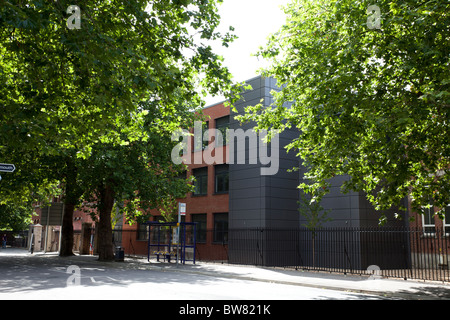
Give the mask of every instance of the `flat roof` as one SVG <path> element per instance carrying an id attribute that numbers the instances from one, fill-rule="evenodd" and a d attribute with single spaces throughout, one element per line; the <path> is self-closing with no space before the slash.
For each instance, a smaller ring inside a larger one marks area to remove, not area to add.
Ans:
<path id="1" fill-rule="evenodd" d="M 213 104 L 211 104 L 207 106 L 206 106 L 203 108 L 201 109 L 203 110 L 213 107 L 217 106 L 218 105 L 222 104 L 230 100 L 227 99 Z"/>
<path id="2" fill-rule="evenodd" d="M 205 106 L 202 110 L 210 108 L 216 106 L 220 104 L 223 104 L 225 102 L 230 101 L 227 99 L 216 103 Z M 244 81 L 244 83 L 245 83 L 249 82 L 258 78 L 262 78 L 264 76 L 260 75 L 257 75 L 257 76 L 250 78 Z"/>

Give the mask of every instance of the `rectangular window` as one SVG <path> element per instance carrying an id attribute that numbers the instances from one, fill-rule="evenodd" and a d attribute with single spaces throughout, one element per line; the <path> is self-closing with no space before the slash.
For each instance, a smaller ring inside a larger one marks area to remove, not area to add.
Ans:
<path id="1" fill-rule="evenodd" d="M 222 141 L 216 140 L 216 146 L 223 146 L 228 144 L 228 138 L 227 134 L 229 127 L 229 116 L 224 116 L 226 117 L 222 117 L 215 120 L 216 128 L 218 130 L 222 133 Z"/>
<path id="2" fill-rule="evenodd" d="M 193 174 L 195 178 L 194 185 L 194 190 L 193 195 L 197 196 L 200 195 L 206 195 L 207 193 L 208 172 L 208 168 L 206 167 L 202 167 L 204 168 L 193 169 Z"/>
<path id="3" fill-rule="evenodd" d="M 229 168 L 228 164 L 223 164 L 221 165 L 217 165 L 213 168 L 215 168 L 215 193 L 227 193 L 229 190 Z"/>
<path id="4" fill-rule="evenodd" d="M 430 205 L 432 206 L 428 208 L 424 208 L 424 212 L 422 216 L 423 233 L 427 234 L 435 234 L 435 222 L 434 218 L 435 214 L 433 205 Z"/>
<path id="5" fill-rule="evenodd" d="M 228 213 L 215 213 L 214 216 L 214 242 L 218 242 L 224 244 L 228 242 Z"/>
<path id="6" fill-rule="evenodd" d="M 141 224 L 138 225 L 137 234 L 137 240 L 142 241 L 147 241 L 148 239 L 149 229 L 149 225 Z"/>
<path id="7" fill-rule="evenodd" d="M 193 152 L 201 151 L 206 149 L 209 143 L 209 138 L 205 141 L 203 140 L 206 130 L 210 129 L 209 128 L 209 122 L 208 121 L 202 122 L 202 129 L 201 133 L 197 133 L 197 135 L 196 136 L 194 131 L 194 145 Z"/>
<path id="8" fill-rule="evenodd" d="M 207 215 L 205 214 L 192 214 L 191 216 L 192 222 L 196 222 L 197 223 L 196 230 L 196 241 L 200 243 L 205 243 L 206 241 L 206 237 Z"/>
<path id="9" fill-rule="evenodd" d="M 151 239 L 150 238 L 151 243 L 158 243 L 158 236 L 159 236 L 161 243 L 163 240 L 158 232 L 159 228 L 160 227 L 153 225 L 149 225 L 148 227 L 150 231 L 150 235 Z M 164 218 L 160 215 L 153 215 L 151 219 L 152 222 L 164 222 Z"/>

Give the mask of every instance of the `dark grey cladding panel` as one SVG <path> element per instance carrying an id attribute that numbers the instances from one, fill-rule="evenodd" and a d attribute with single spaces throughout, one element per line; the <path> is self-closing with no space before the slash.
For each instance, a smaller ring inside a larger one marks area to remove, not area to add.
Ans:
<path id="1" fill-rule="evenodd" d="M 298 190 L 295 188 L 288 188 L 274 187 L 272 185 L 268 191 L 271 197 L 272 197 L 284 199 L 291 199 L 289 200 L 295 199 L 295 201 L 297 201 L 298 195 Z"/>
<path id="2" fill-rule="evenodd" d="M 265 198 L 258 195 L 259 196 L 239 199 L 234 199 L 234 205 L 233 209 L 235 210 L 239 210 L 243 212 L 245 212 L 250 209 L 260 209 L 262 214 L 265 212 L 266 204 L 266 200 Z"/>
<path id="3" fill-rule="evenodd" d="M 328 209 L 329 208 L 334 210 L 339 209 L 345 209 L 349 210 L 353 208 L 358 208 L 358 197 L 357 195 L 352 197 L 343 195 L 339 196 L 332 196 L 328 195 L 322 200 L 321 204 L 324 208 Z M 353 197 L 353 202 L 352 200 Z"/>
<path id="4" fill-rule="evenodd" d="M 259 186 L 257 187 L 247 187 L 245 188 L 245 192 L 241 192 L 243 191 L 239 189 L 230 191 L 230 193 L 229 193 L 233 198 L 234 199 L 251 199 L 262 196 L 261 195 L 261 190 Z"/>
<path id="5" fill-rule="evenodd" d="M 256 170 L 259 171 L 261 166 L 259 163 L 255 164 L 233 164 L 229 163 L 229 166 L 233 165 L 233 168 L 231 168 L 233 173 L 239 174 L 240 171 Z M 239 179 L 239 175 L 234 178 Z"/>
<path id="6" fill-rule="evenodd" d="M 253 219 L 250 218 L 231 220 L 229 220 L 229 228 L 232 229 L 239 229 L 256 228 L 260 228 L 266 226 L 264 225 L 261 218 L 257 218 Z M 229 249 L 232 250 L 232 248 Z"/>
<path id="7" fill-rule="evenodd" d="M 297 187 L 303 180 L 306 169 L 300 165 L 303 161 L 296 156 L 297 149 L 286 152 L 284 147 L 300 134 L 295 128 L 284 131 L 279 137 L 279 169 L 276 175 L 261 176 L 261 166 L 258 149 L 256 164 L 248 164 L 248 153 L 245 157 L 246 165 L 230 164 L 229 223 L 230 228 L 237 227 L 264 227 L 289 228 L 296 227 L 305 223 L 305 218 L 298 213 L 298 203 L 300 191 Z M 343 193 L 341 189 L 342 184 L 350 178 L 347 176 L 337 176 L 330 180 L 331 185 L 330 191 L 323 199 L 322 206 L 326 209 L 332 209 L 328 215 L 332 220 L 324 224 L 324 226 L 337 227 L 354 227 L 375 225 L 378 221 L 379 214 L 367 201 L 364 196 L 356 192 Z M 238 114 L 242 114 L 246 106 L 259 104 L 262 98 L 265 108 L 270 107 L 273 100 L 270 94 L 271 89 L 278 90 L 275 79 L 257 77 L 247 81 L 252 85 L 253 89 L 243 93 L 243 99 L 235 104 Z M 236 113 L 232 113 L 230 120 L 230 129 L 242 128 L 246 130 L 254 127 L 254 123 L 241 124 L 235 119 Z M 395 209 L 388 211 L 388 219 L 392 217 Z M 295 167 L 299 167 L 299 171 L 290 172 L 286 171 Z M 245 146 L 245 153 L 249 152 L 248 142 Z"/>
<path id="8" fill-rule="evenodd" d="M 276 81 L 274 79 L 261 77 L 257 77 L 247 81 L 246 83 L 252 86 L 252 90 L 247 90 L 242 93 L 242 98 L 238 101 L 234 105 L 237 110 L 238 114 L 244 114 L 244 108 L 248 106 L 253 106 L 259 104 L 263 100 L 264 107 L 269 107 L 273 103 L 273 99 L 270 93 L 272 89 L 276 89 L 278 88 L 274 85 Z M 232 116 L 230 120 L 230 127 L 234 128 L 235 126 L 239 127 L 241 125 L 233 117 L 237 114 L 233 112 L 231 114 Z M 247 125 L 244 125 L 242 127 L 246 129 Z"/>
<path id="9" fill-rule="evenodd" d="M 260 178 L 260 167 L 256 167 L 251 168 L 251 167 L 245 170 L 241 170 L 234 172 L 232 168 L 229 170 L 233 172 L 230 175 L 230 179 L 235 180 L 245 180 L 249 180 L 249 183 L 250 184 L 252 184 L 254 180 L 255 180 L 256 184 L 261 182 L 259 181 L 251 178 Z M 234 165 L 229 165 L 229 167 L 233 166 Z M 253 180 L 251 180 L 248 179 L 252 179 Z"/>
<path id="10" fill-rule="evenodd" d="M 276 154 L 271 154 L 272 151 L 268 145 L 268 153 L 269 157 L 279 156 L 279 169 L 276 175 L 262 176 L 260 171 L 259 146 L 257 151 L 258 157 L 257 164 L 245 165 L 230 164 L 230 211 L 229 216 L 231 226 L 253 226 L 263 227 L 275 224 L 281 227 L 291 227 L 298 224 L 298 213 L 297 209 L 298 193 L 297 187 L 299 182 L 298 177 L 299 173 L 286 171 L 299 164 L 294 152 L 285 153 L 284 147 L 294 137 L 299 136 L 295 132 L 287 131 L 279 136 L 279 147 Z M 267 108 L 271 104 L 270 91 L 276 87 L 273 79 L 259 77 L 250 80 L 253 90 L 248 91 L 243 94 L 244 99 L 236 104 L 239 113 L 243 114 L 245 106 L 258 104 L 262 98 Z M 253 128 L 254 124 L 248 123 L 243 125 L 232 119 L 229 124 L 231 129 L 241 128 L 245 130 Z M 249 146 L 246 142 L 246 160 L 248 159 Z"/>
<path id="11" fill-rule="evenodd" d="M 266 205 L 267 213 L 268 214 L 272 217 L 280 211 L 282 211 L 289 215 L 293 212 L 296 216 L 298 214 L 297 203 L 298 202 L 294 199 L 278 198 L 273 196 L 269 196 L 268 198 L 267 196 L 267 201 Z"/>
<path id="12" fill-rule="evenodd" d="M 292 179 L 293 181 L 294 179 L 296 187 L 298 184 L 298 176 L 297 172 L 289 172 L 288 169 L 291 169 L 291 166 L 286 167 L 288 168 L 282 168 L 281 165 L 276 175 L 268 175 L 267 178 L 272 180 L 281 179 L 284 181 L 289 181 L 289 185 L 291 185 Z"/>
<path id="13" fill-rule="evenodd" d="M 255 187 L 253 188 L 260 188 L 262 182 L 261 177 L 255 177 L 244 179 L 234 179 L 232 174 L 230 174 L 230 192 L 231 194 L 234 190 L 238 190 L 240 191 L 243 189 Z"/>

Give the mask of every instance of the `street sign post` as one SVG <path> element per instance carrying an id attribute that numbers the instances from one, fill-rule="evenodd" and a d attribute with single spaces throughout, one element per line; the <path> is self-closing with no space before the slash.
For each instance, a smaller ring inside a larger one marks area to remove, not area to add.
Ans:
<path id="1" fill-rule="evenodd" d="M 182 215 L 186 215 L 186 203 L 179 203 L 179 214 Z"/>
<path id="2" fill-rule="evenodd" d="M 15 167 L 14 164 L 6 164 L 0 163 L 0 172 L 7 172 L 11 173 L 15 171 Z"/>
<path id="3" fill-rule="evenodd" d="M 180 227 L 181 219 L 181 215 L 186 215 L 186 203 L 179 203 L 178 210 L 178 215 L 177 234 L 178 234 L 177 249 L 176 265 L 178 268 L 178 261 L 180 252 L 179 251 L 180 233 Z"/>

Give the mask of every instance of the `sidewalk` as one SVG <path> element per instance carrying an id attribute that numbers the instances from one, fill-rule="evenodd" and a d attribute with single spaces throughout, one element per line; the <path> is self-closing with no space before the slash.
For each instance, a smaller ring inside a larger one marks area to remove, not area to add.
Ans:
<path id="1" fill-rule="evenodd" d="M 171 272 L 179 272 L 192 273 L 216 277 L 223 277 L 266 282 L 335 290 L 339 290 L 378 295 L 388 298 L 411 299 L 427 300 L 442 299 L 450 300 L 450 283 L 443 283 L 408 280 L 380 279 L 371 279 L 366 276 L 362 276 L 335 274 L 320 272 L 315 272 L 287 270 L 272 268 L 206 263 L 199 262 L 194 265 L 190 264 L 176 266 L 175 264 L 167 264 L 149 263 L 145 260 L 149 269 L 156 269 Z"/>
<path id="2" fill-rule="evenodd" d="M 450 283 L 427 281 L 404 280 L 390 279 L 386 278 L 380 279 L 372 279 L 366 276 L 335 274 L 324 272 L 320 272 L 287 270 L 279 268 L 262 267 L 238 265 L 202 262 L 190 263 L 176 265 L 176 263 L 162 263 L 151 260 L 148 262 L 146 258 L 141 259 L 137 258 L 126 258 L 125 264 L 130 266 L 134 265 L 151 270 L 197 274 L 214 277 L 232 278 L 236 279 L 295 285 L 307 287 L 337 290 L 378 295 L 388 298 L 408 299 L 421 300 L 430 300 L 441 299 L 450 300 Z"/>
<path id="3" fill-rule="evenodd" d="M 77 256 L 61 258 L 55 253 L 35 253 L 31 255 L 26 249 L 0 249 L 0 259 L 4 256 L 17 256 L 18 259 L 27 257 L 35 262 L 57 259 L 63 259 L 70 264 L 80 264 L 81 268 L 85 264 L 102 266 L 106 268 L 126 270 L 151 270 L 167 272 L 194 274 L 219 278 L 227 278 L 274 283 L 324 289 L 336 290 L 350 292 L 371 294 L 394 299 L 412 299 L 416 300 L 443 299 L 450 300 L 450 283 L 443 283 L 407 280 L 381 279 L 371 279 L 366 276 L 347 275 L 318 272 L 311 272 L 249 266 L 199 262 L 192 264 L 161 263 L 151 260 L 135 258 L 125 258 L 125 262 L 104 262 L 98 261 L 96 256 Z"/>

